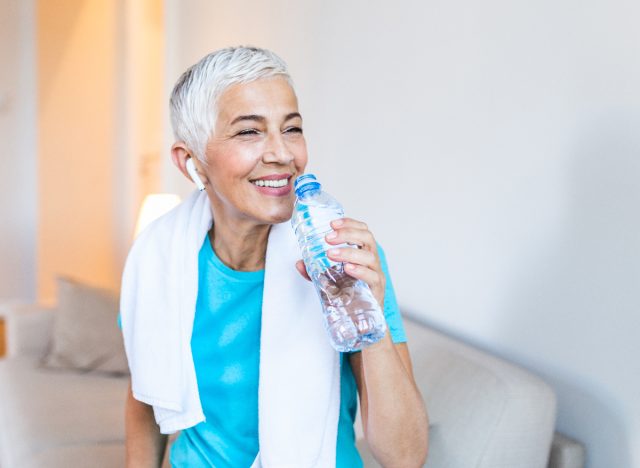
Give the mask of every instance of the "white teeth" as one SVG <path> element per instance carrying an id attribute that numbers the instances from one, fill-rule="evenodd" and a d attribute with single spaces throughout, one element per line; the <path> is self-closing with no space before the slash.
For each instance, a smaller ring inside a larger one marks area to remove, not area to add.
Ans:
<path id="1" fill-rule="evenodd" d="M 288 178 L 284 178 L 286 179 L 276 180 L 258 180 L 252 181 L 252 183 L 258 186 L 263 187 L 265 187 L 263 186 L 275 188 L 287 186 L 288 182 Z"/>

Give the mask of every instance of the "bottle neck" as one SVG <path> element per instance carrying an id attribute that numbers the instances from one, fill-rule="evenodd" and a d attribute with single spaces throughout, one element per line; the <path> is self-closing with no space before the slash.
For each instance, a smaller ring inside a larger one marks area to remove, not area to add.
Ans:
<path id="1" fill-rule="evenodd" d="M 310 184 L 310 185 L 302 187 L 302 188 L 298 190 L 296 194 L 298 198 L 302 199 L 307 198 L 320 192 L 321 188 L 319 184 Z"/>

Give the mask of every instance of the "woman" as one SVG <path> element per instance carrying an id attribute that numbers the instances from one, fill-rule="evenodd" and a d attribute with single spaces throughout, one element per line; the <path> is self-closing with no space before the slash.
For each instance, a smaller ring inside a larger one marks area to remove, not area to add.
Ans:
<path id="1" fill-rule="evenodd" d="M 193 163 L 206 192 L 214 221 L 198 253 L 197 296 L 190 346 L 204 420 L 192 427 L 184 427 L 171 449 L 172 466 L 250 467 L 260 448 L 258 430 L 258 385 L 260 378 L 260 328 L 267 248 L 271 227 L 290 219 L 294 202 L 293 181 L 306 170 L 307 152 L 297 100 L 286 66 L 276 55 L 263 49 L 237 47 L 211 53 L 184 73 L 174 88 L 171 99 L 172 122 L 177 142 L 172 147 L 172 161 L 189 180 L 188 162 Z M 384 258 L 366 224 L 347 218 L 333 221 L 333 232 L 327 236 L 327 242 L 334 245 L 347 243 L 360 245 L 361 249 L 339 248 L 329 253 L 331 259 L 344 262 L 347 273 L 368 283 L 379 304 L 383 304 L 390 331 L 381 341 L 360 352 L 341 355 L 339 415 L 335 447 L 335 467 L 362 466 L 354 441 L 355 391 L 359 394 L 364 432 L 373 453 L 383 466 L 421 467 L 426 457 L 428 424 L 424 403 L 413 379 L 411 362 Z M 152 406 L 135 399 L 130 389 L 126 410 L 127 466 L 160 466 L 167 438 L 159 432 Z M 302 260 L 290 265 L 308 280 Z M 145 372 L 132 367 L 132 379 Z M 135 351 L 130 345 L 127 350 L 130 360 Z M 333 461 L 316 466 L 332 466 Z"/>

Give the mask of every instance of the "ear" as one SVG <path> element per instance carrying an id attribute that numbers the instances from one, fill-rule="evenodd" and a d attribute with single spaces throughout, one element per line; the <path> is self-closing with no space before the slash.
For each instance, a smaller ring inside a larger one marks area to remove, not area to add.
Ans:
<path id="1" fill-rule="evenodd" d="M 204 184 L 208 184 L 206 174 L 201 167 L 201 163 L 192 153 L 186 145 L 186 143 L 180 141 L 173 144 L 171 148 L 171 156 L 174 164 L 190 182 L 193 182 L 186 168 L 186 163 L 189 158 L 192 158 L 199 175 Z"/>

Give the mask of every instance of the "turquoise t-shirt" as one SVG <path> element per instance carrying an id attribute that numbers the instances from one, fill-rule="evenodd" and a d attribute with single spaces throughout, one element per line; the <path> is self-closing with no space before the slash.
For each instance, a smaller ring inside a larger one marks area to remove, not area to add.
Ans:
<path id="1" fill-rule="evenodd" d="M 191 344 L 200 398 L 206 421 L 182 431 L 171 447 L 170 462 L 173 467 L 198 467 L 235 468 L 250 467 L 259 450 L 258 425 L 258 391 L 260 336 L 264 270 L 252 272 L 239 272 L 228 267 L 215 255 L 208 235 L 199 253 L 199 289 Z M 354 423 L 357 406 L 357 386 L 348 360 L 343 352 L 341 356 L 341 399 L 336 452 L 336 468 L 363 467 L 362 461 L 355 445 Z M 392 339 L 395 343 L 407 341 L 383 251 L 379 249 L 383 269 L 387 278 L 384 313 Z"/>

